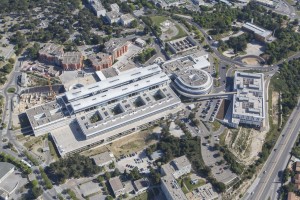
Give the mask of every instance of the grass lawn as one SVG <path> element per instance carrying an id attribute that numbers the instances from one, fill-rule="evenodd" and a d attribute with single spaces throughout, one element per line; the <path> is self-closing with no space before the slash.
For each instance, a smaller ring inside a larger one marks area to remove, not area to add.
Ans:
<path id="1" fill-rule="evenodd" d="M 187 177 L 183 179 L 184 183 L 188 189 L 190 191 L 191 191 L 205 184 L 205 181 L 203 180 L 199 180 L 197 184 L 192 184 L 191 181 L 190 177 Z"/>
<path id="2" fill-rule="evenodd" d="M 131 199 L 136 200 L 149 200 L 154 198 L 152 197 L 154 197 L 152 192 L 150 191 L 146 191 L 148 192 L 145 192 Z"/>
<path id="3" fill-rule="evenodd" d="M 228 131 L 229 130 L 225 130 L 219 137 L 220 140 L 219 143 L 222 147 L 223 146 L 225 145 L 225 141 Z"/>
<path id="4" fill-rule="evenodd" d="M 167 16 L 153 16 L 151 17 L 150 17 L 155 25 L 160 26 L 160 24 L 170 18 L 166 17 Z"/>
<path id="5" fill-rule="evenodd" d="M 9 93 L 14 93 L 16 89 L 14 88 L 8 88 L 7 91 Z"/>
<path id="6" fill-rule="evenodd" d="M 212 127 L 213 131 L 216 131 L 220 129 L 221 124 L 216 120 L 215 119 L 212 123 Z"/>
<path id="7" fill-rule="evenodd" d="M 180 27 L 177 23 L 175 26 L 177 28 L 178 32 L 178 34 L 170 39 L 171 40 L 173 40 L 187 36 L 187 34 L 181 27 L 181 25 Z"/>

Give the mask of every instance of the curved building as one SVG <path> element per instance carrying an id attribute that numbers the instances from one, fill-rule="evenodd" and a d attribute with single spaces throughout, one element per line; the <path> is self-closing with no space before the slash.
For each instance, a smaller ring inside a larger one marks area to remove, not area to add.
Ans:
<path id="1" fill-rule="evenodd" d="M 188 70 L 183 70 L 174 74 L 173 73 L 174 78 L 173 85 L 174 89 L 180 94 L 186 97 L 192 98 L 196 98 L 201 95 L 208 94 L 211 90 L 213 86 L 213 79 L 209 73 L 203 70 L 197 69 L 186 69 Z"/>

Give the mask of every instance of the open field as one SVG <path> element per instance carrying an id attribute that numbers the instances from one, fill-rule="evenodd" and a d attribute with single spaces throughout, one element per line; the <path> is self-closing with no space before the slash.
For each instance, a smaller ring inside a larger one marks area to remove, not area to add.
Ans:
<path id="1" fill-rule="evenodd" d="M 157 142 L 156 138 L 155 133 L 153 133 L 152 129 L 148 129 L 135 133 L 134 133 L 123 138 L 108 145 L 92 149 L 82 152 L 82 154 L 86 156 L 90 156 L 105 152 L 106 151 L 112 151 L 115 156 L 118 157 L 123 154 L 127 154 L 139 151 L 147 147 L 148 146 L 153 144 Z"/>
<path id="2" fill-rule="evenodd" d="M 168 19 L 168 17 L 164 16 L 151 16 L 151 18 L 154 24 L 158 26 L 160 26 L 160 24 Z"/>

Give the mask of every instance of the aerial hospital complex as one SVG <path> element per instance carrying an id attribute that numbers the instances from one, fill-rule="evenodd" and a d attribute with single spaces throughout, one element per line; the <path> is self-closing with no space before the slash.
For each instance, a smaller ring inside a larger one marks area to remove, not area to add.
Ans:
<path id="1" fill-rule="evenodd" d="M 206 57 L 194 58 L 190 56 L 180 58 L 166 62 L 161 66 L 154 64 L 149 66 L 131 69 L 120 73 L 114 77 L 106 78 L 102 76 L 101 81 L 68 91 L 56 97 L 55 101 L 49 102 L 45 104 L 30 108 L 26 112 L 35 136 L 50 133 L 60 155 L 63 156 L 82 151 L 100 145 L 107 144 L 122 137 L 154 125 L 158 121 L 166 119 L 184 108 L 179 96 L 184 96 L 188 98 L 196 98 L 202 95 L 208 94 L 212 89 L 213 85 L 213 77 L 204 69 L 210 65 Z M 259 86 L 258 82 L 251 83 L 251 80 L 249 84 L 238 83 L 239 87 L 249 86 L 254 87 Z M 254 104 L 253 109 L 248 109 L 249 112 L 254 113 L 259 112 Z M 243 101 L 240 97 L 234 101 Z M 251 93 L 256 96 L 256 92 Z"/>

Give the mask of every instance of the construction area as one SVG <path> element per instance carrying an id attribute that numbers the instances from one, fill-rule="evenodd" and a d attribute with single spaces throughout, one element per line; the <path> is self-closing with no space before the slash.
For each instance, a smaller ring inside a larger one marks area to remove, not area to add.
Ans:
<path id="1" fill-rule="evenodd" d="M 258 159 L 259 152 L 261 152 L 262 146 L 264 142 L 264 139 L 266 135 L 266 132 L 261 132 L 257 130 L 250 128 L 241 127 L 238 129 L 228 129 L 224 131 L 220 137 L 220 144 L 223 145 L 227 145 L 229 149 L 239 160 L 239 162 L 243 163 L 246 165 L 250 165 L 254 163 L 254 161 Z"/>

